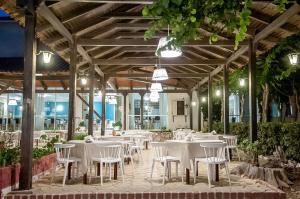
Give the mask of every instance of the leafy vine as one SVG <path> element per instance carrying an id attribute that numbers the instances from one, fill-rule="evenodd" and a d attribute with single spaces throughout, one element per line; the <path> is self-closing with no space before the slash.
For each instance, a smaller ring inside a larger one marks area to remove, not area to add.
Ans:
<path id="1" fill-rule="evenodd" d="M 154 37 L 155 34 L 169 25 L 171 28 L 171 32 L 169 36 L 173 38 L 170 43 L 178 47 L 191 40 L 201 39 L 201 30 L 206 30 L 213 33 L 210 36 L 210 42 L 214 42 L 218 41 L 219 37 L 218 35 L 227 34 L 235 34 L 235 47 L 237 48 L 239 43 L 246 38 L 247 28 L 250 23 L 250 19 L 252 4 L 253 0 L 173 0 L 154 0 L 153 4 L 145 6 L 142 12 L 143 16 L 148 17 L 155 17 L 147 31 L 145 32 L 144 37 L 146 40 Z M 284 11 L 287 0 L 274 0 L 274 3 L 277 5 L 280 12 Z"/>

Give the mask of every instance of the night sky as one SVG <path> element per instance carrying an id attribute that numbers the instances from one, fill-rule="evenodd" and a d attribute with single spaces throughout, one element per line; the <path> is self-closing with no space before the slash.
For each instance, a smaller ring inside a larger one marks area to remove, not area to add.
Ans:
<path id="1" fill-rule="evenodd" d="M 3 11 L 0 8 L 0 57 L 23 57 L 24 41 L 24 30 L 17 23 L 12 20 L 9 19 L 9 15 L 8 15 Z"/>

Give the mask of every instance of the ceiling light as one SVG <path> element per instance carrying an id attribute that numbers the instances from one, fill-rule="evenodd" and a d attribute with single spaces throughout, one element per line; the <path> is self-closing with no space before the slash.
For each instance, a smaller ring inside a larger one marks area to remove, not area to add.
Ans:
<path id="1" fill-rule="evenodd" d="M 149 97 L 151 102 L 158 102 L 159 97 L 159 93 L 157 92 L 151 92 Z"/>
<path id="2" fill-rule="evenodd" d="M 150 91 L 153 92 L 159 92 L 163 91 L 161 83 L 152 83 L 151 86 Z"/>
<path id="3" fill-rule="evenodd" d="M 87 78 L 86 77 L 82 77 L 81 79 L 81 83 L 82 85 L 86 85 L 87 83 Z"/>
<path id="4" fill-rule="evenodd" d="M 53 54 L 52 52 L 48 51 L 44 51 L 40 52 L 43 54 L 43 60 L 45 64 L 47 64 L 51 62 L 51 58 Z"/>
<path id="5" fill-rule="evenodd" d="M 178 57 L 182 55 L 182 53 L 181 49 L 175 46 L 173 45 L 175 44 L 168 44 L 175 38 L 167 37 L 163 37 L 161 38 L 160 38 L 156 52 L 156 56 L 168 58 Z"/>
<path id="6" fill-rule="evenodd" d="M 100 89 L 97 94 L 99 95 L 97 96 L 102 96 L 102 91 Z"/>
<path id="7" fill-rule="evenodd" d="M 168 75 L 166 69 L 164 68 L 158 68 L 154 70 L 152 80 L 157 81 L 167 80 L 168 79 Z"/>
<path id="8" fill-rule="evenodd" d="M 220 89 L 216 90 L 216 96 L 220 96 L 221 95 L 221 91 L 219 90 Z"/>
<path id="9" fill-rule="evenodd" d="M 17 105 L 17 100 L 15 99 L 9 99 L 8 105 L 15 106 Z"/>
<path id="10" fill-rule="evenodd" d="M 246 83 L 244 78 L 240 78 L 242 79 L 239 79 L 239 85 L 242 87 L 244 87 Z"/>
<path id="11" fill-rule="evenodd" d="M 289 56 L 288 57 L 291 65 L 296 65 L 298 62 L 298 53 L 291 53 L 287 55 Z"/>
<path id="12" fill-rule="evenodd" d="M 58 112 L 62 112 L 63 110 L 63 106 L 61 105 L 57 105 L 56 108 L 57 113 Z"/>

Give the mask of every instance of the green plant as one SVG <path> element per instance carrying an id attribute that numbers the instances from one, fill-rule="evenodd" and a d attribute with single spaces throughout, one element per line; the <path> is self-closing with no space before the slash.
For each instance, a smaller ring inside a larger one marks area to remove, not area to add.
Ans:
<path id="1" fill-rule="evenodd" d="M 2 167 L 15 164 L 20 161 L 20 148 L 18 147 L 14 147 L 12 148 L 2 148 L 0 151 L 0 167 Z"/>
<path id="2" fill-rule="evenodd" d="M 81 127 L 85 127 L 85 125 L 84 121 L 81 121 L 78 126 Z"/>
<path id="3" fill-rule="evenodd" d="M 210 37 L 210 42 L 215 42 L 219 39 L 218 34 L 225 33 L 235 34 L 235 42 L 237 47 L 239 43 L 245 39 L 248 25 L 250 24 L 250 19 L 252 4 L 252 0 L 209 0 L 211 1 L 203 0 L 154 0 L 153 4 L 145 6 L 142 12 L 143 16 L 148 17 L 155 17 L 151 25 L 145 33 L 145 39 L 153 38 L 154 34 L 169 25 L 171 28 L 170 37 L 175 38 L 168 44 L 172 44 L 176 46 L 180 46 L 184 43 L 192 40 L 201 38 L 201 29 L 207 30 L 213 33 Z M 287 0 L 274 0 L 274 3 L 278 5 L 278 9 L 282 12 L 285 8 L 285 4 L 287 4 Z"/>
<path id="4" fill-rule="evenodd" d="M 84 140 L 84 139 L 87 135 L 87 133 L 76 133 L 73 137 L 74 140 Z"/>
<path id="5" fill-rule="evenodd" d="M 112 124 L 113 127 L 118 127 L 122 128 L 122 124 L 121 121 L 118 121 Z"/>

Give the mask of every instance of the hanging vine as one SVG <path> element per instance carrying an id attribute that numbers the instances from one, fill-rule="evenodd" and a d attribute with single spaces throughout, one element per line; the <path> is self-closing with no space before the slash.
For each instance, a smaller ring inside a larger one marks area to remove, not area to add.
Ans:
<path id="1" fill-rule="evenodd" d="M 199 30 L 202 28 L 207 29 L 212 33 L 210 36 L 210 42 L 215 42 L 219 39 L 217 35 L 225 31 L 229 33 L 235 34 L 235 47 L 237 48 L 238 44 L 246 38 L 247 27 L 249 27 L 252 4 L 252 0 L 177 0 L 154 0 L 153 4 L 145 6 L 142 12 L 143 16 L 148 17 L 156 17 L 156 18 L 145 33 L 144 38 L 147 39 L 153 38 L 156 33 L 169 25 L 171 29 L 170 37 L 174 38 L 171 42 L 171 44 L 179 47 L 185 43 L 192 40 L 201 39 L 201 34 Z M 277 5 L 280 12 L 284 11 L 287 0 L 274 0 L 274 3 Z"/>

